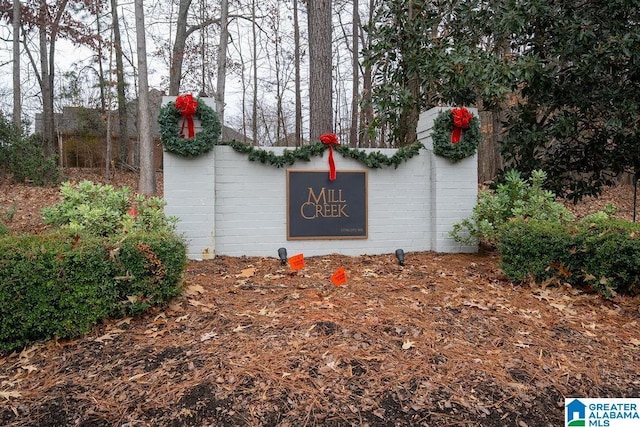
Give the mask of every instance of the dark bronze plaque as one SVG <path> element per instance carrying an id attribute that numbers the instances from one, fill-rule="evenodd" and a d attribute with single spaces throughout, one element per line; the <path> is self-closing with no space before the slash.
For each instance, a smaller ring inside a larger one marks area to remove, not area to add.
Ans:
<path id="1" fill-rule="evenodd" d="M 287 236 L 288 240 L 303 239 L 367 239 L 367 171 L 338 171 L 336 180 L 330 182 L 328 171 L 287 170 Z"/>

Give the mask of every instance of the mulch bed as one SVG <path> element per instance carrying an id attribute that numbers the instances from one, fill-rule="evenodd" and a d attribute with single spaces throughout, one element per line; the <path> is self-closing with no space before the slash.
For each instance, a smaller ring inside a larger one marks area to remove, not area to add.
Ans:
<path id="1" fill-rule="evenodd" d="M 91 426 L 310 425 L 557 426 L 562 424 L 564 396 L 627 397 L 640 395 L 639 315 L 637 299 L 622 296 L 611 302 L 566 286 L 513 285 L 501 276 L 494 254 L 444 255 L 427 252 L 407 254 L 407 266 L 400 267 L 393 256 L 342 257 L 338 255 L 306 259 L 306 268 L 294 274 L 273 258 L 222 258 L 189 264 L 185 279 L 185 293 L 170 304 L 134 319 L 107 320 L 82 339 L 38 344 L 0 359 L 0 421 L 7 426 Z M 336 288 L 328 278 L 340 266 L 346 267 L 348 283 Z"/>
<path id="2" fill-rule="evenodd" d="M 502 275 L 496 253 L 463 254 L 407 253 L 405 266 L 400 266 L 393 255 L 350 257 L 335 255 L 306 258 L 306 268 L 295 272 L 280 264 L 274 251 L 274 258 L 220 256 L 210 261 L 190 262 L 184 277 L 184 295 L 137 318 L 107 319 L 80 340 L 41 342 L 13 354 L 0 356 L 0 425 L 13 426 L 496 426 L 540 427 L 564 425 L 564 397 L 640 397 L 640 313 L 637 297 L 619 296 L 610 301 L 560 283 L 512 284 Z M 348 282 L 341 286 L 332 285 L 330 276 L 343 265 Z"/>

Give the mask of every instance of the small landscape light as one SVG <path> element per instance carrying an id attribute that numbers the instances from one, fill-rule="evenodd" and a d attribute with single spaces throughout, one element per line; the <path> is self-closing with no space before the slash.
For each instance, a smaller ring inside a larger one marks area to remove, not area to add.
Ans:
<path id="1" fill-rule="evenodd" d="M 278 255 L 282 265 L 285 265 L 287 262 L 287 252 L 286 248 L 282 247 L 278 249 Z"/>
<path id="2" fill-rule="evenodd" d="M 397 249 L 395 252 L 395 254 L 398 260 L 398 264 L 402 266 L 404 266 L 404 262 L 405 256 L 403 249 Z"/>

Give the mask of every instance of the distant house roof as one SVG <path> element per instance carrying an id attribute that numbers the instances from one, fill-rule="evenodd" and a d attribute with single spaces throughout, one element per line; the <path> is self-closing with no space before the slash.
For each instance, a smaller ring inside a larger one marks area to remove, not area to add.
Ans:
<path id="1" fill-rule="evenodd" d="M 64 107 L 62 112 L 54 115 L 58 133 L 67 136 L 97 136 L 104 135 L 106 131 L 106 118 L 99 109 L 95 109 L 83 107 Z M 164 92 L 152 88 L 149 93 L 150 109 L 152 119 L 151 130 L 153 138 L 159 138 L 160 132 L 159 124 L 156 119 L 159 115 L 162 99 Z M 127 103 L 128 121 L 127 125 L 129 138 L 136 139 L 138 134 L 137 125 L 137 118 L 138 112 L 137 105 L 138 101 L 136 99 Z M 225 139 L 241 141 L 248 143 L 253 142 L 241 133 L 225 125 L 224 130 Z M 111 110 L 111 123 L 112 135 L 116 136 L 120 135 L 119 123 L 117 114 L 117 110 Z M 41 133 L 43 129 L 42 113 L 37 113 L 35 117 L 35 131 Z"/>

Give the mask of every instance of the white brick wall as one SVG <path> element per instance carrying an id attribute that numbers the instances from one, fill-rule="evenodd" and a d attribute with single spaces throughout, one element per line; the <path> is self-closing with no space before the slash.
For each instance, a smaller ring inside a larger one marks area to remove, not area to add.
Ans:
<path id="1" fill-rule="evenodd" d="M 217 254 L 235 256 L 277 256 L 278 247 L 286 247 L 289 255 L 300 253 L 310 256 L 336 253 L 352 255 L 393 253 L 399 247 L 406 252 L 432 250 L 440 252 L 468 252 L 478 250 L 474 246 L 462 247 L 447 236 L 452 224 L 471 215 L 477 196 L 477 160 L 475 155 L 454 165 L 445 159 L 434 156 L 432 151 L 423 149 L 419 154 L 396 168 L 370 169 L 335 152 L 334 157 L 338 174 L 343 170 L 366 170 L 368 175 L 368 239 L 308 240 L 287 240 L 286 217 L 286 169 L 249 161 L 247 157 L 226 146 L 217 146 L 209 154 L 193 159 L 186 159 L 164 152 L 164 191 L 167 204 L 166 213 L 181 218 L 178 228 L 188 242 L 188 255 L 190 259 L 207 259 Z M 328 170 L 326 151 L 323 157 L 314 157 L 310 162 L 298 161 L 289 168 L 299 170 Z M 422 114 L 418 130 L 419 136 L 425 146 L 432 145 L 429 137 L 431 124 L 436 114 L 431 112 Z M 377 150 L 388 156 L 394 155 L 394 149 Z M 281 154 L 284 148 L 272 148 L 276 154 Z"/>
<path id="2" fill-rule="evenodd" d="M 215 255 L 215 190 L 216 181 L 215 158 L 215 149 L 206 154 L 195 158 L 189 159 L 169 154 L 165 152 L 163 161 L 164 191 L 164 197 L 166 201 L 165 214 L 169 216 L 177 216 L 180 220 L 178 224 L 178 231 L 188 240 L 188 258 L 193 259 L 210 259 Z"/>

